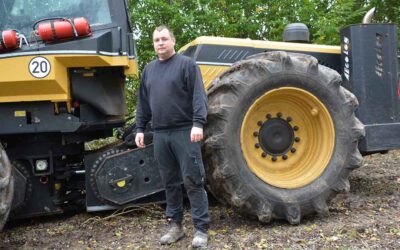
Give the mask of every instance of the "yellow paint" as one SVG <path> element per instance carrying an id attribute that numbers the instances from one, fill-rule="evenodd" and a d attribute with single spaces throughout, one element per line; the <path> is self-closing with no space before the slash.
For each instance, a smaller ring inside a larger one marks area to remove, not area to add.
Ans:
<path id="1" fill-rule="evenodd" d="M 250 170 L 262 180 L 270 185 L 281 188 L 292 189 L 303 187 L 309 184 L 315 180 L 323 173 L 329 162 L 332 156 L 335 143 L 335 132 L 332 119 L 326 107 L 312 94 L 302 89 L 290 87 L 284 87 L 269 91 L 261 96 L 251 105 L 246 114 L 241 127 L 241 146 L 244 157 Z M 299 130 L 294 132 L 296 137 L 302 139 L 298 142 L 293 142 L 293 147 L 297 149 L 295 153 L 287 152 L 288 159 L 284 160 L 280 156 L 274 163 L 270 154 L 266 158 L 261 157 L 262 152 L 262 148 L 256 148 L 254 144 L 259 143 L 258 137 L 253 135 L 254 132 L 258 132 L 260 128 L 257 124 L 258 121 L 265 121 L 266 114 L 271 114 L 274 118 L 279 111 L 283 114 L 283 119 L 289 116 L 293 119 L 290 123 L 292 127 L 298 126 Z M 318 109 L 318 115 L 314 116 L 310 111 L 314 109 Z"/>
<path id="2" fill-rule="evenodd" d="M 126 183 L 126 181 L 124 180 L 117 182 L 117 186 L 121 188 L 125 187 Z"/>
<path id="3" fill-rule="evenodd" d="M 71 92 L 68 71 L 69 68 L 78 67 L 125 67 L 125 74 L 130 76 L 139 74 L 136 60 L 130 59 L 126 56 L 111 56 L 83 54 L 75 55 L 58 54 L 50 55 L 36 55 L 44 57 L 51 63 L 51 70 L 48 76 L 40 79 L 34 77 L 30 74 L 28 66 L 30 61 L 37 56 L 20 56 L 0 59 L 0 103 L 30 101 L 40 101 L 67 102 L 67 107 L 70 111 L 70 106 Z"/>
<path id="4" fill-rule="evenodd" d="M 133 59 L 129 59 L 128 62 L 128 66 L 125 66 L 125 70 L 124 73 L 125 75 L 130 77 L 139 76 L 138 69 L 138 64 L 137 60 Z"/>
<path id="5" fill-rule="evenodd" d="M 205 89 L 207 89 L 213 80 L 216 78 L 222 73 L 230 67 L 226 66 L 223 66 L 207 65 L 199 64 L 199 66 L 202 76 L 205 87 Z"/>
<path id="6" fill-rule="evenodd" d="M 215 45 L 238 46 L 251 47 L 256 48 L 277 50 L 292 51 L 317 52 L 318 53 L 341 54 L 340 46 L 334 46 L 311 44 L 297 43 L 266 41 L 246 39 L 232 38 L 216 37 L 202 36 L 197 38 L 190 43 L 181 48 L 179 51 L 185 51 L 189 47 L 201 44 Z"/>

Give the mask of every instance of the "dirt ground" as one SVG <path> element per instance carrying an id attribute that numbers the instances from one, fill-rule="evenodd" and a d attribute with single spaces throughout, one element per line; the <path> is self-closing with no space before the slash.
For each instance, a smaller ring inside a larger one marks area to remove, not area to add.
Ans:
<path id="1" fill-rule="evenodd" d="M 209 234 L 209 249 L 400 249 L 400 151 L 394 151 L 384 155 L 379 154 L 365 157 L 363 166 L 353 172 L 350 179 L 351 185 L 351 191 L 346 194 L 339 194 L 330 204 L 330 216 L 322 218 L 318 217 L 305 218 L 299 226 L 292 226 L 284 221 L 275 221 L 266 225 L 242 216 L 215 202 L 210 207 L 212 222 Z M 0 249 L 184 249 L 190 249 L 191 239 L 193 231 L 190 221 L 190 216 L 187 208 L 185 214 L 185 222 L 186 238 L 169 247 L 160 246 L 158 240 L 165 228 L 162 207 L 155 205 L 127 210 L 124 214 L 114 214 L 107 212 L 92 214 L 84 212 L 28 220 L 9 223 L 5 229 L 0 235 Z"/>

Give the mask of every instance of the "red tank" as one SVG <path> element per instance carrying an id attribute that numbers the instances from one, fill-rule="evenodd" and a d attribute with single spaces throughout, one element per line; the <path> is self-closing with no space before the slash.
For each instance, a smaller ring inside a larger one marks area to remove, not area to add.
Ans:
<path id="1" fill-rule="evenodd" d="M 37 30 L 37 33 L 44 42 L 59 41 L 57 40 L 70 39 L 76 37 L 80 37 L 87 36 L 91 35 L 91 32 L 89 24 L 86 18 L 82 17 L 70 19 L 60 19 L 47 21 L 39 23 Z"/>
<path id="2" fill-rule="evenodd" d="M 0 52 L 3 52 L 13 50 L 19 47 L 19 36 L 16 30 L 4 30 L 6 31 L 2 31 L 1 35 L 0 44 Z"/>

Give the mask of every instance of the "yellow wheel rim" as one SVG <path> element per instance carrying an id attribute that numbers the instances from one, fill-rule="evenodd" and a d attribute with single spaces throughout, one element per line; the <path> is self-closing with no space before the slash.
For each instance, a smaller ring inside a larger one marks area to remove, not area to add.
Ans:
<path id="1" fill-rule="evenodd" d="M 251 171 L 266 183 L 276 187 L 288 189 L 300 188 L 309 184 L 318 178 L 324 171 L 328 164 L 333 152 L 335 136 L 333 121 L 326 107 L 313 94 L 298 88 L 285 87 L 269 91 L 257 99 L 249 108 L 244 118 L 241 128 L 241 146 L 244 157 Z"/>

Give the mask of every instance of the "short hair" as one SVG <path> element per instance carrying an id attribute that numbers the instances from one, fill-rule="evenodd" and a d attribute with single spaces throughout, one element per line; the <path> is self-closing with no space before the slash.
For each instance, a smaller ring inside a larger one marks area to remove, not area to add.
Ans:
<path id="1" fill-rule="evenodd" d="M 175 40 L 175 37 L 172 31 L 168 26 L 164 25 L 159 25 L 161 26 L 156 27 L 154 31 L 156 31 L 160 32 L 165 29 L 170 33 L 168 34 L 172 37 L 171 38 Z"/>

